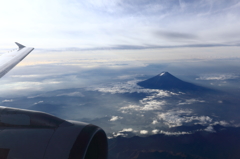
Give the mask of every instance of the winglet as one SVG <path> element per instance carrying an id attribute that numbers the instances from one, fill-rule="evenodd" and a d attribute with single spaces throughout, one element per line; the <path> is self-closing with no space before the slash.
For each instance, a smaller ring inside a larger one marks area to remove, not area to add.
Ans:
<path id="1" fill-rule="evenodd" d="M 16 42 L 15 42 L 17 46 L 18 44 L 19 50 L 20 50 L 25 47 L 25 46 Z"/>

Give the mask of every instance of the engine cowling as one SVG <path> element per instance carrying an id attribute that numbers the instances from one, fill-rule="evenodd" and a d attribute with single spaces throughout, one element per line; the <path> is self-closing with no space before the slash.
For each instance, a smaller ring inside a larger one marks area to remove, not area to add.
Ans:
<path id="1" fill-rule="evenodd" d="M 72 121 L 68 120 L 64 120 L 49 114 L 37 111 L 33 111 L 21 109 L 14 108 L 0 107 L 0 159 L 11 159 L 15 158 L 24 159 L 107 159 L 107 138 L 105 132 L 100 128 L 94 125 L 82 122 Z"/>

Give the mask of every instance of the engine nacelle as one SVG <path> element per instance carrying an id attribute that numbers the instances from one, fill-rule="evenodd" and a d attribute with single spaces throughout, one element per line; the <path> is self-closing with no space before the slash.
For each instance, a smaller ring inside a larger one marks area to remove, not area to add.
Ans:
<path id="1" fill-rule="evenodd" d="M 49 114 L 41 112 L 19 109 L 16 108 L 0 107 L 0 159 L 16 159 L 14 158 L 22 159 L 107 159 L 107 138 L 105 132 L 100 128 L 94 125 L 82 122 L 64 120 Z"/>

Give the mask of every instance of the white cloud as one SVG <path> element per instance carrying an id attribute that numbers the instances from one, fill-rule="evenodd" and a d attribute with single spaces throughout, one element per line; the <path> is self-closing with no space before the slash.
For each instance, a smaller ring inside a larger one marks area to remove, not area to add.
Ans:
<path id="1" fill-rule="evenodd" d="M 152 100 L 153 101 L 143 102 L 141 103 L 145 106 L 140 109 L 144 111 L 155 110 L 160 110 L 163 108 L 161 107 L 167 104 L 167 102 L 166 101 L 162 101 Z"/>
<path id="2" fill-rule="evenodd" d="M 42 75 L 32 74 L 28 75 L 11 75 L 11 77 L 16 78 L 33 78 L 42 77 Z"/>
<path id="3" fill-rule="evenodd" d="M 172 110 L 168 111 L 164 113 L 158 113 L 158 116 L 159 120 L 164 120 L 164 123 L 168 125 L 169 127 L 173 127 L 180 126 L 186 121 L 186 118 L 182 116 L 184 115 L 188 115 L 193 112 L 190 110 Z"/>
<path id="4" fill-rule="evenodd" d="M 115 137 L 120 136 L 125 137 L 129 136 L 126 134 L 121 132 L 117 132 L 116 134 L 114 131 L 112 135 Z"/>
<path id="5" fill-rule="evenodd" d="M 203 130 L 210 132 L 215 132 L 214 128 L 211 126 L 209 126 Z"/>
<path id="6" fill-rule="evenodd" d="M 134 80 L 123 83 L 119 83 L 106 86 L 97 87 L 85 88 L 88 90 L 93 90 L 101 92 L 114 94 L 119 93 L 135 93 L 133 92 L 140 93 L 144 93 L 151 94 L 139 101 L 140 103 L 139 105 L 133 104 L 127 105 L 129 106 L 124 106 L 118 109 L 123 113 L 130 113 L 133 111 L 145 111 L 162 110 L 162 107 L 166 105 L 168 103 L 164 100 L 161 100 L 162 98 L 174 96 L 179 94 L 168 91 L 161 90 L 155 89 L 144 89 L 137 85 L 137 82 L 139 82 L 139 80 Z"/>
<path id="7" fill-rule="evenodd" d="M 191 122 L 192 121 L 196 120 L 198 121 L 194 124 L 199 124 L 204 125 L 208 124 L 212 122 L 212 118 L 211 118 L 208 116 L 193 116 L 189 118 Z"/>
<path id="8" fill-rule="evenodd" d="M 215 121 L 213 125 L 217 125 L 218 124 L 224 126 L 230 126 L 230 124 L 228 122 L 224 121 L 216 121 L 216 123 Z"/>
<path id="9" fill-rule="evenodd" d="M 39 101 L 35 103 L 34 104 L 34 105 L 39 104 L 45 102 L 43 101 Z"/>
<path id="10" fill-rule="evenodd" d="M 153 120 L 152 124 L 154 125 L 159 123 L 158 120 L 154 119 L 156 120 Z"/>
<path id="11" fill-rule="evenodd" d="M 123 119 L 123 117 L 117 116 L 112 116 L 110 120 L 108 121 L 116 121 L 120 119 Z"/>
<path id="12" fill-rule="evenodd" d="M 92 90 L 93 90 L 101 92 L 109 93 L 113 94 L 120 93 L 148 93 L 152 95 L 148 96 L 141 101 L 144 101 L 142 102 L 151 100 L 155 98 L 157 99 L 165 97 L 169 97 L 173 95 L 179 95 L 177 94 L 169 91 L 154 89 L 145 89 L 137 85 L 137 83 L 141 80 L 133 80 L 122 83 L 116 83 L 108 85 L 99 86 L 89 87 L 85 89 Z"/>
<path id="13" fill-rule="evenodd" d="M 194 122 L 195 124 L 199 124 L 203 125 L 210 124 L 212 122 L 212 118 L 211 118 L 207 116 L 191 116 L 192 112 L 191 110 L 170 110 L 164 113 L 158 113 L 158 116 L 159 120 L 163 120 L 165 124 L 169 126 L 170 127 L 174 127 L 181 126 L 186 123 Z"/>
<path id="14" fill-rule="evenodd" d="M 155 129 L 153 130 L 152 131 L 153 134 L 158 134 L 159 132 L 159 130 L 157 129 Z"/>
<path id="15" fill-rule="evenodd" d="M 13 99 L 8 99 L 10 100 L 6 99 L 2 101 L 2 103 L 7 102 L 13 102 Z"/>
<path id="16" fill-rule="evenodd" d="M 73 92 L 69 93 L 65 93 L 57 95 L 58 96 L 75 96 L 84 97 L 85 95 L 80 92 Z"/>
<path id="17" fill-rule="evenodd" d="M 143 75 L 139 75 L 135 74 L 133 75 L 122 75 L 115 78 L 118 79 L 122 79 L 122 80 L 126 79 L 130 79 L 131 80 L 137 77 L 141 76 Z"/>
<path id="18" fill-rule="evenodd" d="M 124 128 L 124 129 L 118 132 L 114 132 L 111 134 L 115 137 L 119 136 L 126 137 L 127 137 L 129 132 L 138 132 L 136 131 L 131 128 Z"/>
<path id="19" fill-rule="evenodd" d="M 147 133 L 148 135 L 148 131 L 146 130 L 140 130 L 140 134 L 146 135 Z"/>
<path id="20" fill-rule="evenodd" d="M 219 121 L 220 125 L 224 126 L 228 126 L 230 124 L 228 122 L 224 121 L 220 121 L 220 123 Z"/>
<path id="21" fill-rule="evenodd" d="M 125 128 L 120 132 L 132 132 L 134 130 L 131 128 Z"/>
<path id="22" fill-rule="evenodd" d="M 222 75 L 213 75 L 215 76 L 211 75 L 205 75 L 198 78 L 195 79 L 197 80 L 222 80 L 235 79 L 239 77 L 239 76 L 232 74 L 224 74 Z"/>
<path id="23" fill-rule="evenodd" d="M 55 88 L 59 88 L 59 87 L 62 83 L 62 81 L 57 81 L 53 79 L 49 79 L 42 81 L 38 80 L 34 81 L 15 81 L 7 82 L 7 83 L 2 85 L 0 93 L 2 96 L 6 96 L 9 94 L 11 94 L 15 96 L 21 96 L 27 94 L 32 91 L 37 91 L 51 89 L 55 87 Z"/>
<path id="24" fill-rule="evenodd" d="M 194 99 L 188 99 L 186 100 L 184 101 L 186 102 L 181 102 L 177 105 L 179 105 L 192 104 L 198 102 L 202 103 L 206 101 L 202 100 Z"/>
<path id="25" fill-rule="evenodd" d="M 147 111 L 160 110 L 162 109 L 162 105 L 163 107 L 166 103 L 166 101 L 162 101 L 152 100 L 154 101 L 142 102 L 143 106 L 135 105 L 131 105 L 125 106 L 120 108 L 119 111 L 121 111 L 123 113 L 131 113 L 133 111 Z"/>
<path id="26" fill-rule="evenodd" d="M 179 135 L 192 134 L 191 132 L 183 132 L 185 131 L 181 132 L 177 131 L 179 132 L 174 132 L 164 131 L 162 130 L 158 133 L 168 135 Z"/>
<path id="27" fill-rule="evenodd" d="M 140 135 L 145 135 L 149 134 L 149 131 L 147 130 L 139 130 L 141 131 L 134 130 L 131 128 L 125 128 L 121 131 L 117 132 L 113 132 L 113 137 L 121 136 L 123 137 L 127 137 L 129 132 L 138 133 L 138 131 Z M 173 135 L 179 135 L 192 134 L 192 132 L 188 132 L 182 131 L 173 132 L 165 131 L 157 129 L 153 129 L 151 132 L 151 134 L 158 134 Z M 207 131 L 206 129 L 205 131 Z"/>
<path id="28" fill-rule="evenodd" d="M 125 83 L 122 83 L 112 84 L 108 86 L 101 86 L 96 88 L 96 86 L 87 88 L 87 89 L 92 90 L 98 91 L 101 92 L 116 94 L 117 93 L 130 93 L 137 92 L 137 93 L 144 92 L 144 90 L 139 89 L 142 88 L 135 83 L 139 82 L 139 80 L 138 80 L 132 80 L 134 81 L 129 81 Z"/>
<path id="29" fill-rule="evenodd" d="M 128 105 L 130 106 L 125 106 L 120 108 L 119 111 L 121 111 L 123 113 L 127 113 L 131 111 L 131 110 L 138 111 L 142 109 L 143 108 L 137 105 Z"/>

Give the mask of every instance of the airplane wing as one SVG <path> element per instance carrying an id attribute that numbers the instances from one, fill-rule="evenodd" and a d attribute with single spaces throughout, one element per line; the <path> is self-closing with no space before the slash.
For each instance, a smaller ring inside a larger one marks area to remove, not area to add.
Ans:
<path id="1" fill-rule="evenodd" d="M 29 47 L 25 47 L 25 46 L 16 42 L 16 43 L 18 46 L 19 47 L 18 50 L 13 51 L 9 53 L 6 53 L 0 56 L 0 79 L 3 76 L 15 66 L 27 56 L 30 52 L 34 50 L 34 48 Z"/>
<path id="2" fill-rule="evenodd" d="M 100 128 L 94 125 L 82 122 L 65 120 L 43 112 L 27 110 L 15 108 L 11 108 L 0 106 L 0 159 L 107 159 L 107 138 L 105 132 Z M 35 48 L 26 47 L 16 42 L 19 48 L 17 51 L 0 56 L 0 69 L 1 77 L 9 71 L 31 52 Z"/>

